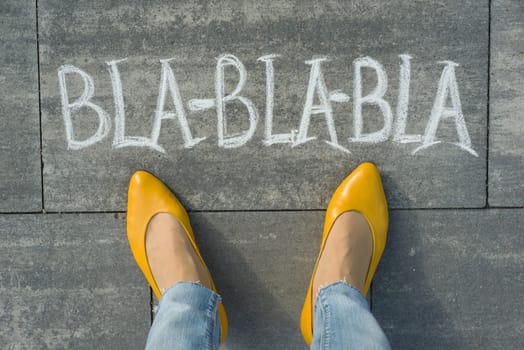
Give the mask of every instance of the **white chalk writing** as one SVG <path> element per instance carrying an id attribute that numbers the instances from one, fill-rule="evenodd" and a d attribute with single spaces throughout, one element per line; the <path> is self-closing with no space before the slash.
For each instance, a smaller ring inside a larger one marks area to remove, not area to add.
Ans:
<path id="1" fill-rule="evenodd" d="M 388 77 L 385 68 L 376 60 L 370 57 L 360 57 L 353 61 L 353 85 L 352 110 L 353 116 L 352 137 L 348 138 L 349 142 L 368 143 L 378 143 L 390 140 L 399 144 L 418 143 L 411 153 L 415 154 L 422 150 L 444 142 L 436 137 L 441 120 L 450 120 L 454 123 L 458 140 L 450 143 L 478 158 L 477 152 L 473 149 L 462 108 L 455 69 L 460 65 L 451 61 L 437 62 L 444 65 L 424 134 L 406 134 L 411 78 L 411 55 L 400 54 L 399 85 L 395 115 L 385 97 L 388 89 Z M 265 67 L 265 112 L 263 144 L 269 146 L 276 144 L 288 144 L 294 148 L 320 137 L 309 131 L 311 118 L 316 115 L 323 115 L 329 139 L 321 140 L 338 151 L 350 153 L 348 147 L 341 145 L 337 133 L 332 103 L 349 103 L 350 96 L 339 89 L 329 90 L 324 79 L 323 71 L 329 62 L 329 57 L 319 57 L 304 61 L 309 68 L 309 81 L 305 91 L 305 97 L 298 130 L 291 130 L 286 133 L 273 133 L 274 123 L 275 85 L 275 62 L 280 55 L 270 54 L 259 57 L 257 61 L 262 62 Z M 243 146 L 253 138 L 257 127 L 259 116 L 255 103 L 241 92 L 248 81 L 248 73 L 243 63 L 233 54 L 224 54 L 217 58 L 214 83 L 215 97 L 188 100 L 187 107 L 190 111 L 216 110 L 218 147 L 234 148 Z M 150 136 L 128 136 L 125 132 L 125 107 L 122 80 L 118 66 L 128 59 L 124 58 L 107 62 L 112 86 L 114 102 L 114 136 L 112 144 L 113 148 L 134 147 L 147 147 L 165 154 L 165 149 L 158 143 L 163 121 L 168 119 L 176 120 L 181 131 L 184 148 L 193 148 L 209 136 L 194 137 L 188 121 L 183 99 L 174 72 L 175 62 L 173 58 L 160 60 L 161 72 L 157 103 Z M 92 146 L 106 137 L 111 129 L 110 116 L 103 108 L 93 102 L 95 87 L 93 79 L 88 73 L 73 65 L 63 65 L 58 70 L 58 77 L 67 145 L 68 149 L 77 150 Z M 94 110 L 98 118 L 98 129 L 89 137 L 83 140 L 76 139 L 73 118 L 82 108 Z M 234 133 L 228 131 L 227 104 L 236 100 L 246 108 L 247 129 Z M 364 133 L 365 116 L 362 110 L 365 105 L 377 106 L 384 120 L 381 129 Z M 80 96 L 71 103 L 66 80 L 68 75 L 77 75 L 83 80 L 84 88 Z M 376 77 L 376 84 L 369 94 L 363 95 L 363 69 L 370 69 Z M 236 86 L 230 94 L 225 91 L 226 67 L 233 67 L 239 77 Z M 169 110 L 166 106 L 169 97 L 175 109 Z"/>
<path id="2" fill-rule="evenodd" d="M 91 77 L 87 73 L 76 67 L 69 65 L 59 67 L 58 74 L 62 105 L 62 111 L 65 127 L 68 149 L 77 150 L 93 145 L 105 137 L 109 132 L 111 123 L 108 113 L 104 111 L 101 107 L 91 102 L 94 92 L 94 83 Z M 88 107 L 96 112 L 99 119 L 98 128 L 94 135 L 83 141 L 76 140 L 73 126 L 71 113 L 79 110 L 83 107 Z M 69 99 L 65 75 L 73 73 L 78 74 L 83 79 L 84 85 L 84 90 L 82 94 L 78 99 L 70 104 Z"/>

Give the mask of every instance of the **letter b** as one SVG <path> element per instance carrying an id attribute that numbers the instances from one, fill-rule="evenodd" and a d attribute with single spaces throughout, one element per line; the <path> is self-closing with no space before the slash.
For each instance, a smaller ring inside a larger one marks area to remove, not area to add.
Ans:
<path id="1" fill-rule="evenodd" d="M 58 71 L 58 76 L 60 88 L 62 107 L 62 112 L 65 125 L 65 129 L 68 145 L 68 149 L 77 150 L 90 146 L 103 139 L 109 132 L 111 125 L 110 119 L 108 113 L 99 106 L 90 101 L 94 94 L 94 86 L 93 79 L 84 71 L 72 65 L 62 65 Z M 94 135 L 84 140 L 79 140 L 75 139 L 72 118 L 72 113 L 81 109 L 82 107 L 86 107 L 95 111 L 98 117 L 99 121 L 97 130 Z M 81 76 L 84 83 L 84 90 L 81 96 L 72 103 L 69 102 L 69 98 L 67 90 L 67 86 L 65 76 L 70 73 L 75 73 Z"/>

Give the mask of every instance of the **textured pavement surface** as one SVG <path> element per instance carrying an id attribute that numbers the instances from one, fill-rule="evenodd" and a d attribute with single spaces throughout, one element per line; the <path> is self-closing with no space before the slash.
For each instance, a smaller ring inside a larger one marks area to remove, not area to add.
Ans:
<path id="1" fill-rule="evenodd" d="M 129 177 L 137 169 L 149 169 L 169 185 L 189 210 L 198 243 L 214 277 L 230 318 L 230 335 L 224 349 L 306 349 L 299 332 L 299 314 L 320 241 L 324 211 L 337 184 L 362 161 L 374 161 L 380 169 L 391 210 L 388 244 L 370 293 L 371 307 L 395 349 L 524 349 L 524 93 L 524 4 L 521 0 L 367 1 L 123 1 L 4 0 L 0 5 L 0 214 L 0 349 L 142 349 L 156 304 L 130 253 L 125 232 L 126 189 Z"/>

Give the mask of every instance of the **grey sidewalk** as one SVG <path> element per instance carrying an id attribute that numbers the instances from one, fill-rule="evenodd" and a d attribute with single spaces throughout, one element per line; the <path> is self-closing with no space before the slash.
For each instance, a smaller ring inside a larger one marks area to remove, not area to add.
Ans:
<path id="1" fill-rule="evenodd" d="M 298 327 L 300 310 L 322 233 L 323 212 L 335 187 L 356 165 L 369 159 L 381 169 L 391 211 L 388 245 L 370 293 L 372 309 L 396 349 L 524 349 L 524 40 L 524 3 L 519 0 L 414 2 L 397 0 L 347 1 L 119 1 L 7 0 L 0 5 L 0 264 L 0 349 L 141 349 L 152 318 L 151 293 L 131 258 L 125 233 L 126 187 L 131 173 L 142 168 L 154 172 L 172 188 L 189 210 L 198 241 L 222 295 L 231 321 L 227 349 L 305 349 Z M 237 85 L 243 72 L 247 75 L 244 86 Z"/>

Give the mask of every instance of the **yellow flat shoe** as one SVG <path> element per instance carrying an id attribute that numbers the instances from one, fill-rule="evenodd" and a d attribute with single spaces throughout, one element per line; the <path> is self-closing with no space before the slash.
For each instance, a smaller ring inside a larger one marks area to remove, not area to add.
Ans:
<path id="1" fill-rule="evenodd" d="M 195 241 L 188 214 L 182 205 L 171 191 L 158 179 L 150 173 L 143 171 L 138 171 L 133 174 L 130 181 L 128 193 L 127 232 L 129 243 L 134 257 L 138 265 L 144 274 L 158 300 L 161 300 L 162 295 L 150 269 L 145 246 L 147 228 L 150 220 L 158 213 L 168 213 L 174 216 L 180 223 L 187 235 L 197 255 L 200 259 L 205 269 L 209 272 Z M 222 330 L 221 337 L 222 344 L 227 337 L 228 327 L 227 317 L 222 302 L 218 307 L 219 316 Z M 214 282 L 210 276 L 213 291 L 217 292 Z"/>
<path id="2" fill-rule="evenodd" d="M 388 227 L 388 208 L 379 172 L 376 166 L 371 163 L 363 163 L 356 168 L 339 186 L 333 195 L 327 209 L 320 251 L 311 278 L 301 316 L 301 332 L 307 344 L 311 345 L 313 334 L 313 290 L 313 281 L 318 264 L 331 229 L 337 218 L 344 213 L 350 211 L 357 211 L 365 217 L 372 233 L 373 245 L 372 255 L 362 294 L 366 296 L 376 269 L 385 247 Z"/>

